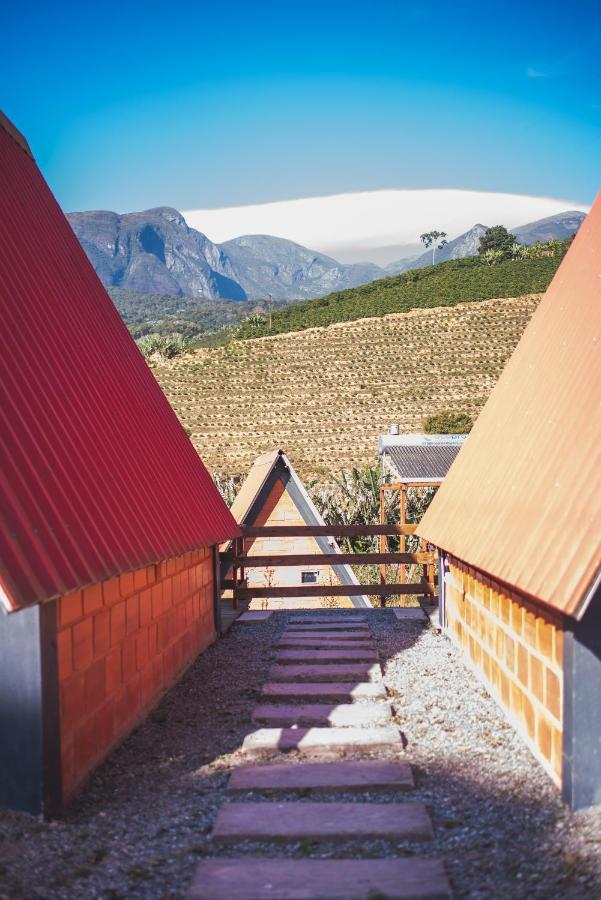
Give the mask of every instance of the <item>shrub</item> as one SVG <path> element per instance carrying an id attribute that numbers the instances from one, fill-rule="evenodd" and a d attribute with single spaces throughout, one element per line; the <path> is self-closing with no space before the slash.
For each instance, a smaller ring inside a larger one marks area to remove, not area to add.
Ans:
<path id="1" fill-rule="evenodd" d="M 473 425 L 472 419 L 465 413 L 449 411 L 440 411 L 442 412 L 430 415 L 423 420 L 423 426 L 424 432 L 431 434 L 464 434 L 470 431 Z"/>

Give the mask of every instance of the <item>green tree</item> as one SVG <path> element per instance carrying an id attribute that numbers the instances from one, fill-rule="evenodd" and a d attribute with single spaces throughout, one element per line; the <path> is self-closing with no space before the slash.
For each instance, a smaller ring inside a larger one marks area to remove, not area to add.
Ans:
<path id="1" fill-rule="evenodd" d="M 473 425 L 472 419 L 466 413 L 462 413 L 446 410 L 426 417 L 423 421 L 423 428 L 426 433 L 437 434 L 464 434 L 469 432 Z"/>
<path id="2" fill-rule="evenodd" d="M 435 264 L 435 256 L 436 250 L 440 250 L 448 243 L 446 239 L 447 233 L 435 230 L 421 234 L 420 239 L 427 250 L 432 245 L 432 264 Z"/>
<path id="3" fill-rule="evenodd" d="M 516 237 L 512 234 L 502 225 L 496 225 L 487 229 L 481 237 L 478 251 L 481 256 L 485 256 L 488 250 L 498 251 L 502 254 L 502 258 L 511 258 L 514 245 L 517 241 Z"/>

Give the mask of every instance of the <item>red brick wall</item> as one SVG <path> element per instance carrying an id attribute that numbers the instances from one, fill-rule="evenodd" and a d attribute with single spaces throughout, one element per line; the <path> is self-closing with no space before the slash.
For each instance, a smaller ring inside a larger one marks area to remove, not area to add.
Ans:
<path id="1" fill-rule="evenodd" d="M 57 635 L 60 694 L 60 731 L 63 803 L 68 800 L 91 772 L 106 756 L 145 716 L 191 661 L 215 639 L 213 604 L 213 550 L 206 548 L 116 577 L 64 596 L 57 603 Z"/>
<path id="2" fill-rule="evenodd" d="M 468 663 L 482 680 L 534 754 L 557 784 L 561 784 L 562 770 L 563 696 L 563 630 L 561 621 L 552 619 L 541 609 L 531 607 L 525 598 L 484 577 L 481 573 L 458 561 L 450 559 L 450 574 L 445 579 L 445 627 L 449 636 L 462 651 Z"/>

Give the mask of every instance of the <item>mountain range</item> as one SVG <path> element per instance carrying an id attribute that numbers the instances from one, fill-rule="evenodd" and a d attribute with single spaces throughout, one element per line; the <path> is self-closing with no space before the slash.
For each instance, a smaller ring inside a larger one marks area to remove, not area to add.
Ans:
<path id="1" fill-rule="evenodd" d="M 341 263 L 329 256 L 309 249 L 287 239 L 265 235 L 244 235 L 217 245 L 199 231 L 189 226 L 181 213 L 169 207 L 160 207 L 142 212 L 119 214 L 108 211 L 77 212 L 68 214 L 69 221 L 96 271 L 106 287 L 141 293 L 240 301 L 261 299 L 270 295 L 276 300 L 310 299 L 367 283 L 414 268 L 421 268 L 432 264 L 432 250 L 412 258 L 404 258 L 383 268 L 373 263 Z M 582 212 L 570 210 L 512 229 L 523 245 L 554 238 L 565 238 L 576 232 L 584 216 Z M 487 226 L 477 223 L 465 233 L 447 243 L 435 256 L 436 263 L 477 254 L 479 241 Z"/>

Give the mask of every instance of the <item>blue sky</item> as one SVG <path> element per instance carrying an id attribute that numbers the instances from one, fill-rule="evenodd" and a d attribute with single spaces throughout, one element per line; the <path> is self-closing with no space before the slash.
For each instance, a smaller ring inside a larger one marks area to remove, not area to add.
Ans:
<path id="1" fill-rule="evenodd" d="M 480 2 L 380 2 L 228 3 L 195 3 L 57 4 L 4 0 L 2 16 L 3 48 L 0 61 L 3 109 L 25 134 L 48 181 L 65 210 L 100 208 L 124 211 L 154 206 L 215 207 L 380 188 L 452 187 L 547 195 L 589 204 L 601 186 L 601 5 L 600 0 L 512 4 Z"/>

